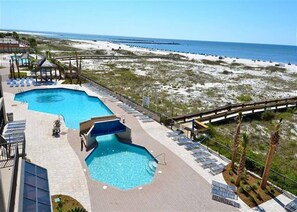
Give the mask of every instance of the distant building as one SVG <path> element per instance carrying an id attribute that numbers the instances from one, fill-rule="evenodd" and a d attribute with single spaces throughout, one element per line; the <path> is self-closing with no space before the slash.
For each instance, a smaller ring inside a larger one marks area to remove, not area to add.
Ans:
<path id="1" fill-rule="evenodd" d="M 22 42 L 20 42 L 15 39 L 11 37 L 6 37 L 4 38 L 0 38 L 0 53 L 21 53 L 32 52 L 32 49 L 26 44 Z"/>

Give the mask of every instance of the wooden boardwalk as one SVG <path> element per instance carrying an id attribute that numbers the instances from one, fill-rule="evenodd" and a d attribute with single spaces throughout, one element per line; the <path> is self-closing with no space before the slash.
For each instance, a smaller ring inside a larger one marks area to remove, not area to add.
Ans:
<path id="1" fill-rule="evenodd" d="M 224 120 L 232 118 L 238 115 L 239 112 L 242 112 L 244 114 L 252 114 L 259 113 L 263 112 L 267 110 L 279 110 L 289 108 L 297 107 L 297 96 L 295 97 L 264 101 L 252 103 L 235 104 L 231 104 L 221 107 L 207 111 L 202 112 L 194 113 L 173 117 L 173 121 L 180 123 L 184 123 L 192 121 L 193 119 L 197 119 L 198 121 L 206 123 L 207 122 L 215 122 Z"/>

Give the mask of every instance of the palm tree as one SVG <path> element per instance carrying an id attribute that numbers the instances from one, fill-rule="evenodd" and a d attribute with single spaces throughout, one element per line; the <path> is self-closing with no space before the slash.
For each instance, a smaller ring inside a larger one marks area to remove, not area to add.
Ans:
<path id="1" fill-rule="evenodd" d="M 71 60 L 69 61 L 70 75 L 70 82 L 72 85 L 72 69 Z"/>
<path id="2" fill-rule="evenodd" d="M 280 137 L 279 134 L 280 129 L 282 120 L 281 118 L 279 122 L 275 127 L 275 131 L 271 134 L 270 141 L 270 146 L 268 154 L 266 161 L 266 162 L 260 186 L 263 189 L 267 188 L 266 187 L 269 174 L 271 167 L 272 161 L 276 151 L 277 145 L 278 147 Z"/>
<path id="3" fill-rule="evenodd" d="M 232 154 L 231 169 L 234 170 L 235 168 L 235 164 L 237 149 L 240 142 L 240 133 L 242 118 L 242 112 L 239 112 L 239 114 L 237 118 L 237 125 L 236 132 L 234 138 L 234 140 L 232 148 Z"/>
<path id="4" fill-rule="evenodd" d="M 242 145 L 241 143 L 242 150 L 242 154 L 240 159 L 239 166 L 237 172 L 237 178 L 235 184 L 237 186 L 239 186 L 241 179 L 243 173 L 245 168 L 246 155 L 246 151 L 249 140 L 248 136 L 245 132 L 243 135 Z"/>

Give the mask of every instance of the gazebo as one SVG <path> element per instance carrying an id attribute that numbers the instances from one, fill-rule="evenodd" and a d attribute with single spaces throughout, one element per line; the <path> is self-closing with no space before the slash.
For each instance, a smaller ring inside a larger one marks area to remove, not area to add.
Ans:
<path id="1" fill-rule="evenodd" d="M 36 83 L 38 78 L 38 73 L 40 73 L 40 82 L 52 82 L 53 80 L 53 71 L 54 69 L 55 77 L 56 79 L 57 75 L 57 65 L 56 65 L 52 63 L 48 60 L 45 58 L 44 58 L 32 65 L 35 65 L 35 69 Z"/>

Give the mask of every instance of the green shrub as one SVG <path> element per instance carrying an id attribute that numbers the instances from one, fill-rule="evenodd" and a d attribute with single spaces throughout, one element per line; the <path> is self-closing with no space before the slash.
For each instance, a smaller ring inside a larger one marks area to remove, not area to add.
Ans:
<path id="1" fill-rule="evenodd" d="M 274 119 L 275 117 L 275 113 L 273 111 L 269 110 L 268 110 L 264 112 L 263 112 L 261 116 L 261 119 L 268 121 Z"/>
<path id="2" fill-rule="evenodd" d="M 239 187 L 238 190 L 241 194 L 242 193 L 244 192 L 244 189 L 241 187 Z"/>
<path id="3" fill-rule="evenodd" d="M 229 173 L 230 174 L 228 175 L 233 176 L 233 172 L 230 168 Z"/>
<path id="4" fill-rule="evenodd" d="M 260 185 L 261 181 L 259 180 L 258 179 L 257 184 Z"/>
<path id="5" fill-rule="evenodd" d="M 257 192 L 256 197 L 257 199 L 262 200 L 262 198 L 260 194 L 258 193 Z"/>
<path id="6" fill-rule="evenodd" d="M 256 190 L 258 189 L 258 186 L 255 184 L 253 184 L 252 187 L 255 191 Z"/>
<path id="7" fill-rule="evenodd" d="M 27 72 L 20 72 L 20 78 L 26 78 L 27 76 Z M 17 77 L 18 77 L 18 73 L 16 70 L 15 75 Z M 12 77 L 10 73 L 9 76 L 10 79 Z"/>
<path id="8" fill-rule="evenodd" d="M 230 178 L 230 181 L 233 185 L 235 182 L 234 178 Z"/>
<path id="9" fill-rule="evenodd" d="M 254 196 L 249 196 L 249 198 L 248 198 L 250 202 L 254 202 L 255 201 L 253 197 Z"/>
<path id="10" fill-rule="evenodd" d="M 252 191 L 251 190 L 251 186 L 247 185 L 246 187 L 245 185 L 245 190 L 248 192 Z"/>
<path id="11" fill-rule="evenodd" d="M 215 127 L 212 125 L 208 125 L 209 129 L 209 134 L 211 137 L 215 137 L 215 136 L 217 133 Z"/>
<path id="12" fill-rule="evenodd" d="M 248 95 L 242 94 L 236 98 L 238 99 L 238 100 L 242 102 L 248 102 L 252 101 L 252 97 Z"/>

